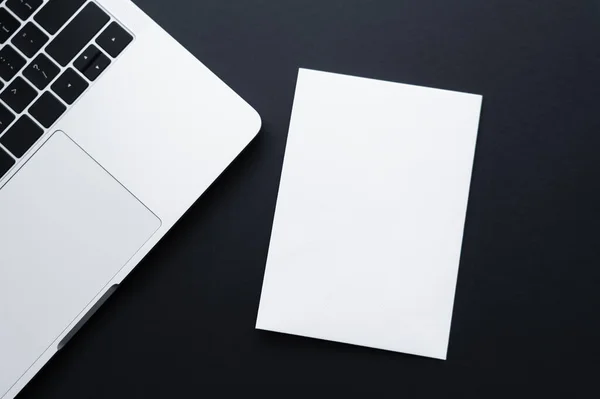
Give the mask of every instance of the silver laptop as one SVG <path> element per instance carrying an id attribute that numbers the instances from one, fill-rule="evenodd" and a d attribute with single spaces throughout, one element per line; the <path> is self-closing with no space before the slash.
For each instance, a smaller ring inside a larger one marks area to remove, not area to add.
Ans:
<path id="1" fill-rule="evenodd" d="M 65 343 L 94 307 L 103 301 L 256 135 L 261 123 L 257 113 L 129 0 L 0 0 L 0 398 L 13 398 L 37 372 Z"/>

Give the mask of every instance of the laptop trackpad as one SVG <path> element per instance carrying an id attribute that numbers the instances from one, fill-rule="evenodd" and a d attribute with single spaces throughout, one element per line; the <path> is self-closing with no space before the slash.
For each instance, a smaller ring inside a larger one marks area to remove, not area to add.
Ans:
<path id="1" fill-rule="evenodd" d="M 4 187 L 0 188 L 0 398 L 10 387 L 59 336 L 161 225 L 161 221 L 68 137 L 63 132 L 56 132 Z"/>

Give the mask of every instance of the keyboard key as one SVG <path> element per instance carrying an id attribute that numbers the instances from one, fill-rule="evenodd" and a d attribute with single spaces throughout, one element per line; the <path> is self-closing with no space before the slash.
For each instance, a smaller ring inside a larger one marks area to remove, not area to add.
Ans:
<path id="1" fill-rule="evenodd" d="M 4 44 L 20 26 L 20 22 L 9 13 L 6 9 L 0 8 L 0 44 Z"/>
<path id="2" fill-rule="evenodd" d="M 24 20 L 28 19 L 40 6 L 43 2 L 43 0 L 8 0 L 6 4 L 8 8 L 20 18 Z"/>
<path id="3" fill-rule="evenodd" d="M 82 10 L 52 41 L 46 48 L 47 53 L 62 66 L 66 66 L 100 30 L 109 20 L 109 16 L 94 3 L 88 3 Z"/>
<path id="4" fill-rule="evenodd" d="M 1 80 L 0 83 L 0 92 L 4 86 L 4 84 Z"/>
<path id="5" fill-rule="evenodd" d="M 49 2 L 38 12 L 34 18 L 36 22 L 42 26 L 48 33 L 55 34 L 75 13 L 85 2 L 87 0 L 49 0 Z"/>
<path id="6" fill-rule="evenodd" d="M 38 122 L 46 128 L 48 128 L 53 125 L 60 116 L 65 112 L 66 108 L 58 99 L 49 92 L 45 92 L 29 109 L 29 114 L 35 118 Z"/>
<path id="7" fill-rule="evenodd" d="M 26 62 L 24 58 L 20 55 L 9 45 L 4 45 L 0 51 L 0 77 L 6 81 L 9 81 L 22 69 Z"/>
<path id="8" fill-rule="evenodd" d="M 1 99 L 18 114 L 22 112 L 33 100 L 37 95 L 37 91 L 32 87 L 23 79 L 21 77 L 17 77 L 0 95 Z"/>
<path id="9" fill-rule="evenodd" d="M 102 53 L 101 52 L 92 65 L 86 69 L 83 73 L 86 78 L 91 81 L 95 81 L 110 64 L 111 62 L 107 56 Z"/>
<path id="10" fill-rule="evenodd" d="M 12 154 L 20 159 L 43 134 L 43 129 L 33 122 L 27 115 L 23 115 L 11 127 L 0 139 L 0 143 L 6 147 Z"/>
<path id="11" fill-rule="evenodd" d="M 12 123 L 15 118 L 15 117 L 11 111 L 7 108 L 4 105 L 0 104 L 0 134 L 4 132 L 8 126 Z"/>
<path id="12" fill-rule="evenodd" d="M 88 83 L 75 72 L 72 68 L 68 68 L 51 86 L 52 90 L 69 105 L 73 104 L 78 97 L 83 93 L 88 86 Z"/>
<path id="13" fill-rule="evenodd" d="M 114 58 L 118 56 L 134 38 L 116 22 L 112 22 L 97 38 L 96 43 L 110 55 Z"/>
<path id="14" fill-rule="evenodd" d="M 74 65 L 88 80 L 93 81 L 109 66 L 111 62 L 109 58 L 94 46 L 90 45 L 82 55 L 75 60 Z"/>
<path id="15" fill-rule="evenodd" d="M 2 149 L 0 147 L 0 178 L 2 178 L 10 169 L 15 163 L 14 159 Z"/>
<path id="16" fill-rule="evenodd" d="M 43 54 L 39 54 L 27 67 L 23 72 L 24 76 L 39 89 L 42 90 L 57 76 L 60 70 L 54 63 Z"/>
<path id="17" fill-rule="evenodd" d="M 12 40 L 13 45 L 22 52 L 29 58 L 33 57 L 48 40 L 48 36 L 45 34 L 36 26 L 33 23 L 29 22 L 22 28 Z"/>
<path id="18" fill-rule="evenodd" d="M 73 62 L 73 66 L 82 73 L 87 69 L 100 54 L 100 50 L 94 45 L 90 44 L 82 54 Z"/>

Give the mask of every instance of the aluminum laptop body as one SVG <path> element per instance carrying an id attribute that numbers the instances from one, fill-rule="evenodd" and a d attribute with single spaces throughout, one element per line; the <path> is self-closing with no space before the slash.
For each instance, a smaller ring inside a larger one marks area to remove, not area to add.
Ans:
<path id="1" fill-rule="evenodd" d="M 139 262 L 257 134 L 262 122 L 255 111 L 130 1 L 124 0 L 0 0 L 0 399 L 13 398 L 57 351 L 79 323 Z"/>

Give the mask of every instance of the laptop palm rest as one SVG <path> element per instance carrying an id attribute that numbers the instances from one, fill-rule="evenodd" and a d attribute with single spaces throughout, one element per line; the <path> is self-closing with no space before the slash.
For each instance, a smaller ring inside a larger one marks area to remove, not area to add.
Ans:
<path id="1" fill-rule="evenodd" d="M 104 289 L 114 276 L 160 227 L 161 221 L 63 132 L 56 132 L 0 190 L 0 320 L 4 321 L 0 327 L 0 398 L 15 381 L 63 334 L 65 330 Z"/>

